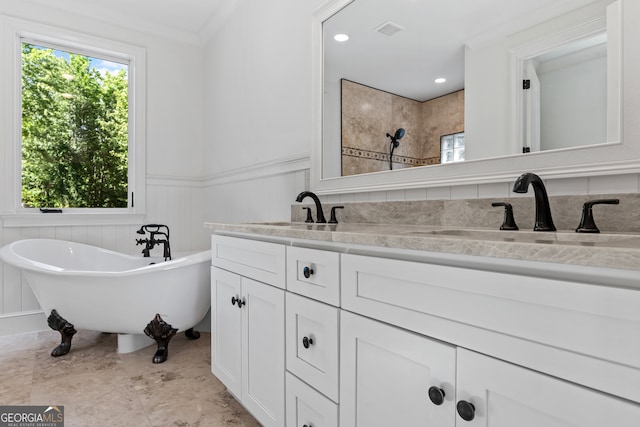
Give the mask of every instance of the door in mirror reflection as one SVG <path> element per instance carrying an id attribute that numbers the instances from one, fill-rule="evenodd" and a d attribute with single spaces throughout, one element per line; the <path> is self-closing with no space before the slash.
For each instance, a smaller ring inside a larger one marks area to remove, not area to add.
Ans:
<path id="1" fill-rule="evenodd" d="M 597 144 L 607 140 L 607 36 L 604 32 L 564 44 L 523 62 L 523 125 L 525 151 L 538 151 Z"/>

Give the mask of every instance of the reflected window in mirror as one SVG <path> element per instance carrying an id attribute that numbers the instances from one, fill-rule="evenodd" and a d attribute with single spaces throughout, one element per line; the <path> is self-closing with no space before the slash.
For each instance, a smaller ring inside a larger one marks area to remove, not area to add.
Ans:
<path id="1" fill-rule="evenodd" d="M 465 160 L 465 137 L 464 132 L 440 136 L 440 145 L 441 149 L 440 153 L 440 164 L 460 162 Z"/>

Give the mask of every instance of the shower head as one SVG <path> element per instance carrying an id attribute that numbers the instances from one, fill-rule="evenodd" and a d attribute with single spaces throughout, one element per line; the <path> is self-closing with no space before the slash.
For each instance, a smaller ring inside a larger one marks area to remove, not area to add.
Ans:
<path id="1" fill-rule="evenodd" d="M 391 139 L 391 143 L 395 149 L 398 147 L 399 143 L 398 141 L 404 137 L 405 133 L 405 129 L 403 128 L 398 128 L 393 136 L 388 133 L 387 132 L 386 136 Z"/>

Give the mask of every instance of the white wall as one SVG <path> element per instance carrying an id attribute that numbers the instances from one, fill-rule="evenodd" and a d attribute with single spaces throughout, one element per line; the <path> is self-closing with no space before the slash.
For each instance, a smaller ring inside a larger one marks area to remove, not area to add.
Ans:
<path id="1" fill-rule="evenodd" d="M 205 47 L 205 133 L 206 217 L 207 221 L 262 221 L 284 219 L 290 217 L 290 206 L 298 193 L 306 188 L 311 136 L 311 19 L 314 1 L 285 0 L 240 0 L 226 22 Z"/>
<path id="2" fill-rule="evenodd" d="M 309 55 L 311 12 L 321 1 L 280 0 L 269 2 L 268 6 L 259 0 L 241 0 L 226 24 L 207 45 L 205 50 L 206 98 L 205 156 L 207 165 L 205 217 L 207 221 L 268 221 L 289 219 L 291 206 L 298 191 L 308 188 L 308 167 L 303 159 L 311 150 L 311 113 L 310 90 L 311 64 Z M 507 47 L 516 45 L 531 34 L 526 34 L 498 43 L 481 45 L 470 55 L 483 55 L 481 64 L 501 67 L 505 72 L 496 75 L 489 73 L 480 66 L 465 77 L 476 90 L 466 94 L 480 114 L 467 122 L 468 132 L 477 133 L 477 142 L 500 139 L 503 146 L 515 146 L 509 138 L 509 97 L 504 88 L 508 73 Z M 344 194 L 320 197 L 324 202 L 344 202 L 519 197 L 511 192 L 512 183 L 489 184 Z M 549 195 L 640 193 L 640 179 L 637 174 L 615 176 L 588 176 L 547 182 Z M 290 153 L 302 153 L 296 162 L 290 161 Z M 542 36 L 553 29 L 544 27 L 536 29 Z M 286 135 L 272 130 L 286 126 Z M 476 158 L 486 157 L 490 153 L 486 150 Z M 273 74 L 274 67 L 280 69 L 281 75 Z M 494 106 L 495 115 L 485 115 Z M 490 83 L 485 80 L 490 75 L 494 78 Z M 276 14 L 278 19 L 268 19 Z"/>
<path id="3" fill-rule="evenodd" d="M 71 13 L 46 8 L 29 0 L 1 0 L 0 13 L 45 24 L 146 48 L 146 94 L 146 168 L 147 174 L 146 197 L 147 210 L 144 223 L 158 222 L 170 225 L 172 250 L 177 252 L 208 248 L 209 243 L 203 227 L 204 215 L 203 189 L 204 161 L 202 157 L 203 148 L 204 96 L 202 89 L 204 66 L 201 46 L 191 43 L 125 29 Z M 50 227 L 7 227 L 3 222 L 0 226 L 0 244 L 31 237 L 48 237 L 78 241 L 130 253 L 139 253 L 140 247 L 135 247 L 136 229 L 142 224 Z M 29 287 L 22 279 L 19 271 L 0 263 L 0 335 L 23 332 L 44 327 L 43 316 Z M 11 144 L 11 141 L 1 140 L 0 144 Z"/>

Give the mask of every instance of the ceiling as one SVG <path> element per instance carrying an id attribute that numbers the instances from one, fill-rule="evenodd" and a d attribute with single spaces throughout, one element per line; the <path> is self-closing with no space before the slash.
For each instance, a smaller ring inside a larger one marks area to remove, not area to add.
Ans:
<path id="1" fill-rule="evenodd" d="M 200 42 L 206 38 L 216 24 L 226 17 L 237 0 L 67 0 L 27 0 L 32 3 L 77 14 L 82 16 L 86 16 L 128 28 L 132 28 L 153 34 L 157 34 L 192 42 Z"/>
<path id="2" fill-rule="evenodd" d="M 344 78 L 417 100 L 429 99 L 464 88 L 464 45 L 481 39 L 494 37 L 498 33 L 506 34 L 567 11 L 598 0 L 354 0 L 351 4 L 327 21 L 324 26 L 331 32 L 340 31 L 349 33 L 351 40 L 338 47 L 333 40 L 325 40 L 325 54 L 330 65 L 324 70 L 327 80 Z M 204 42 L 224 23 L 240 0 L 14 0 L 27 4 L 40 5 L 121 26 L 197 44 Z M 390 38 L 372 30 L 387 21 L 391 21 L 406 28 Z M 432 80 L 437 77 L 445 77 L 449 80 L 443 85 L 435 85 Z"/>
<path id="3" fill-rule="evenodd" d="M 343 78 L 412 99 L 422 101 L 444 95 L 464 88 L 464 67 L 465 45 L 475 46 L 518 31 L 566 12 L 599 0 L 356 0 L 324 22 L 325 82 L 336 82 Z M 388 20 L 405 28 L 392 36 L 380 34 L 374 30 Z M 350 35 L 348 42 L 338 43 L 331 38 L 338 32 Z M 434 83 L 434 78 L 446 77 L 447 83 L 439 85 Z"/>

